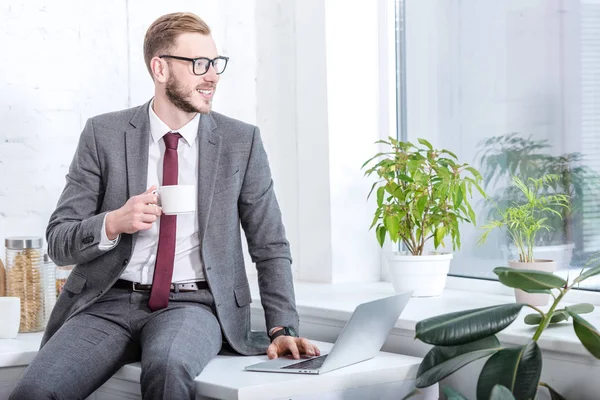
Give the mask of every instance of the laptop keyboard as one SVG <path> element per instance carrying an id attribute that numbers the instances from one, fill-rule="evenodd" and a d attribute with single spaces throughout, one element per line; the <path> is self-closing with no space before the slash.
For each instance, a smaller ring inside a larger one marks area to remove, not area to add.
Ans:
<path id="1" fill-rule="evenodd" d="M 281 368 L 282 369 L 317 369 L 321 367 L 326 359 L 327 355 L 326 355 L 316 357 L 300 362 L 289 365 Z"/>

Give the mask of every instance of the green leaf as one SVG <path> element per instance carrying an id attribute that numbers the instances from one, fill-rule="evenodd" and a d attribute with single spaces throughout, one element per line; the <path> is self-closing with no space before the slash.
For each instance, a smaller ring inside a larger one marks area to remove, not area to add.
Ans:
<path id="1" fill-rule="evenodd" d="M 539 290 L 555 288 L 559 288 L 564 286 L 568 283 L 564 279 L 551 273 L 541 271 L 529 270 L 520 270 L 504 267 L 497 267 L 492 271 L 498 276 L 500 281 L 505 285 L 514 288 L 526 290 Z"/>
<path id="2" fill-rule="evenodd" d="M 559 310 L 554 312 L 549 322 L 553 324 L 568 320 L 569 314 L 563 310 Z M 524 320 L 525 324 L 530 325 L 539 325 L 542 320 L 542 316 L 538 313 L 533 313 L 535 314 L 530 314 L 526 316 Z"/>
<path id="3" fill-rule="evenodd" d="M 557 392 L 551 387 L 546 383 L 542 382 L 540 382 L 540 386 L 546 387 L 549 391 L 551 396 L 551 400 L 566 400 L 564 397 Z"/>
<path id="4" fill-rule="evenodd" d="M 384 226 L 383 225 L 379 225 L 376 230 L 377 240 L 381 247 L 383 247 L 384 241 L 385 243 L 386 230 Z"/>
<path id="5" fill-rule="evenodd" d="M 437 228 L 434 234 L 434 247 L 437 249 L 442 242 L 443 244 L 443 240 L 446 234 L 447 228 L 444 226 L 439 226 L 441 227 Z"/>
<path id="6" fill-rule="evenodd" d="M 504 386 L 498 384 L 493 387 L 489 400 L 515 400 L 515 398 L 509 389 Z"/>
<path id="7" fill-rule="evenodd" d="M 568 312 L 572 312 L 578 314 L 584 314 L 593 312 L 595 308 L 593 304 L 587 303 L 582 303 L 573 305 L 564 308 Z"/>
<path id="8" fill-rule="evenodd" d="M 568 313 L 573 317 L 573 324 L 574 330 L 577 336 L 586 349 L 596 358 L 600 359 L 600 334 L 597 329 L 584 319 L 574 312 L 570 312 L 567 308 Z"/>
<path id="9" fill-rule="evenodd" d="M 417 209 L 420 216 L 424 216 L 423 215 L 428 199 L 428 197 L 426 196 L 422 196 L 417 202 Z"/>
<path id="10" fill-rule="evenodd" d="M 420 144 L 426 146 L 429 150 L 433 150 L 433 147 L 427 140 L 420 138 L 419 137 L 418 141 Z"/>
<path id="11" fill-rule="evenodd" d="M 420 321 L 416 324 L 416 333 L 415 337 L 426 343 L 441 346 L 454 346 L 464 344 L 490 336 L 502 330 L 512 323 L 517 317 L 524 304 L 506 304 L 446 314 L 430 318 Z"/>
<path id="12" fill-rule="evenodd" d="M 542 364 L 542 355 L 536 341 L 530 341 L 527 345 L 514 348 L 504 349 L 497 352 L 489 358 L 481 371 L 477 385 L 477 399 L 488 399 L 494 386 L 498 384 L 502 385 L 508 388 L 517 399 L 534 399 L 541 374 Z"/>
<path id="13" fill-rule="evenodd" d="M 593 267 L 589 269 L 585 272 L 576 278 L 573 283 L 576 284 L 584 280 L 596 275 L 600 274 L 600 265 L 595 266 L 597 267 Z"/>
<path id="14" fill-rule="evenodd" d="M 377 203 L 378 207 L 380 207 L 382 206 L 385 192 L 385 186 L 382 186 L 377 189 Z"/>
<path id="15" fill-rule="evenodd" d="M 399 222 L 397 216 L 393 215 L 389 215 L 384 217 L 384 225 L 390 236 L 390 239 L 394 242 L 398 242 Z"/>
<path id="16" fill-rule="evenodd" d="M 542 316 L 538 313 L 533 313 L 535 314 L 530 314 L 526 315 L 525 320 L 524 318 L 524 323 L 528 325 L 538 325 L 540 324 L 542 320 Z"/>
<path id="17" fill-rule="evenodd" d="M 420 364 L 415 385 L 416 387 L 421 388 L 430 386 L 438 382 L 464 366 L 476 360 L 493 354 L 502 348 L 496 336 L 493 335 L 486 338 L 473 342 L 457 346 L 435 346 L 427 353 Z"/>
<path id="18" fill-rule="evenodd" d="M 446 396 L 447 400 L 468 400 L 467 398 L 457 391 L 449 387 L 443 387 L 443 391 Z"/>

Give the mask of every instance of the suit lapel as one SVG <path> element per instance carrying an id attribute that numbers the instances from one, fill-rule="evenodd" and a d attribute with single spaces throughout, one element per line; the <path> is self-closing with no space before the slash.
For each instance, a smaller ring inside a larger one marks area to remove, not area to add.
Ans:
<path id="1" fill-rule="evenodd" d="M 198 135 L 198 189 L 199 193 L 198 198 L 198 209 L 199 233 L 201 244 L 207 227 L 214 190 L 221 148 L 221 137 L 215 132 L 216 124 L 211 114 L 202 114 L 200 121 Z"/>
<path id="2" fill-rule="evenodd" d="M 131 129 L 126 130 L 125 134 L 126 154 L 126 168 L 127 174 L 128 194 L 127 198 L 143 193 L 146 189 L 147 181 L 149 138 L 149 109 L 150 101 L 144 105 L 139 107 L 130 122 Z M 135 244 L 137 237 L 137 233 L 133 235 L 133 244 Z"/>

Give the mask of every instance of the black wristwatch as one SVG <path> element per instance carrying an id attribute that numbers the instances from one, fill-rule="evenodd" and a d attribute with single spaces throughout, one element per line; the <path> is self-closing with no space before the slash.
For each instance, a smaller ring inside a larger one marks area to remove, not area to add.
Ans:
<path id="1" fill-rule="evenodd" d="M 270 339 L 272 343 L 277 337 L 282 336 L 286 336 L 299 337 L 296 331 L 291 327 L 282 327 L 284 328 L 278 330 L 271 335 L 270 334 Z"/>

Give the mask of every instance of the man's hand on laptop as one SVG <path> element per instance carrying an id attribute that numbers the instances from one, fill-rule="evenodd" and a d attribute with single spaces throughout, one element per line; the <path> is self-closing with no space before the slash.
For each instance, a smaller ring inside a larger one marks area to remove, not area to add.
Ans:
<path id="1" fill-rule="evenodd" d="M 280 336 L 275 338 L 268 348 L 267 353 L 269 359 L 274 359 L 287 354 L 291 354 L 294 359 L 299 359 L 301 355 L 314 356 L 320 356 L 320 349 L 305 338 L 302 338 L 290 336 Z"/>

